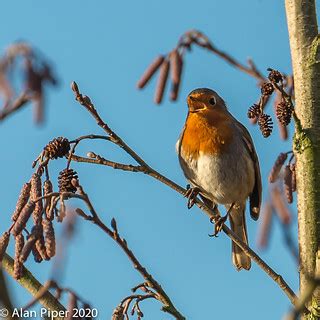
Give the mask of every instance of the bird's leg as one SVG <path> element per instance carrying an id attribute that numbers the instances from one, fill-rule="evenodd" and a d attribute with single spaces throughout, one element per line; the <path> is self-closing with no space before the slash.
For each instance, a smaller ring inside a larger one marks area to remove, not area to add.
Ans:
<path id="1" fill-rule="evenodd" d="M 214 232 L 213 234 L 209 234 L 210 237 L 217 237 L 218 233 L 221 231 L 224 224 L 227 220 L 231 211 L 234 206 L 235 202 L 234 204 L 233 202 L 228 210 L 226 215 L 222 217 L 219 215 L 220 216 L 210 218 L 210 222 L 215 224 L 214 228 Z"/>
<path id="2" fill-rule="evenodd" d="M 200 191 L 201 190 L 197 187 L 190 187 L 190 185 L 187 185 L 187 192 L 185 193 L 185 197 L 188 198 L 187 206 L 190 210 L 195 203 L 196 198 Z"/>

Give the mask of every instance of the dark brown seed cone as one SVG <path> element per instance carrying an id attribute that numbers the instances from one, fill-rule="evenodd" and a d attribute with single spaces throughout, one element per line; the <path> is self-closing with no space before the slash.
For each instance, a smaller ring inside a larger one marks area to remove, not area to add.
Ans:
<path id="1" fill-rule="evenodd" d="M 247 115 L 249 119 L 254 119 L 258 117 L 261 113 L 261 109 L 259 105 L 255 104 L 250 107 L 249 108 L 247 114 Z"/>
<path id="2" fill-rule="evenodd" d="M 58 137 L 49 142 L 44 148 L 44 154 L 47 158 L 52 159 L 62 158 L 63 157 L 67 155 L 70 150 L 70 145 L 69 140 L 63 137 Z"/>
<path id="3" fill-rule="evenodd" d="M 163 62 L 165 58 L 164 56 L 160 55 L 154 60 L 146 70 L 140 79 L 137 84 L 137 87 L 140 89 L 144 88 L 144 87 L 149 81 L 155 73 L 159 68 Z"/>
<path id="4" fill-rule="evenodd" d="M 15 238 L 15 253 L 14 266 L 14 270 L 13 275 L 16 280 L 18 280 L 20 279 L 22 275 L 23 265 L 21 261 L 20 260 L 20 256 L 24 246 L 24 237 L 20 232 Z"/>
<path id="5" fill-rule="evenodd" d="M 16 221 L 21 211 L 28 201 L 30 194 L 31 186 L 31 182 L 30 184 L 29 182 L 24 184 L 21 190 L 18 200 L 16 204 L 16 207 L 11 219 L 13 220 L 11 221 Z"/>
<path id="6" fill-rule="evenodd" d="M 271 82 L 276 83 L 283 81 L 283 77 L 281 73 L 279 71 L 269 68 L 268 71 L 270 71 L 269 76 L 268 74 L 268 78 Z"/>
<path id="7" fill-rule="evenodd" d="M 168 78 L 169 71 L 170 67 L 170 64 L 168 60 L 165 60 L 162 64 L 160 69 L 160 73 L 159 75 L 155 93 L 154 100 L 156 104 L 160 104 L 162 100 L 164 92 Z"/>
<path id="8" fill-rule="evenodd" d="M 21 233 L 21 231 L 25 228 L 26 224 L 30 217 L 35 207 L 35 205 L 33 201 L 29 201 L 24 207 L 21 212 L 12 229 L 11 232 L 14 236 L 16 236 Z"/>
<path id="9" fill-rule="evenodd" d="M 292 172 L 290 169 L 290 165 L 286 165 L 284 169 L 284 192 L 288 203 L 292 203 L 293 201 L 292 184 Z"/>
<path id="10" fill-rule="evenodd" d="M 282 167 L 287 158 L 287 153 L 280 153 L 275 162 L 271 170 L 268 178 L 270 183 L 274 183 L 278 178 Z"/>
<path id="11" fill-rule="evenodd" d="M 291 181 L 292 187 L 292 191 L 295 192 L 296 190 L 296 173 L 295 162 L 294 164 L 290 164 L 290 169 L 292 173 L 292 183 Z"/>
<path id="12" fill-rule="evenodd" d="M 72 179 L 78 179 L 77 173 L 72 169 L 63 169 L 59 174 L 58 181 L 59 191 L 62 192 L 70 192 L 74 193 L 78 190 L 77 189 L 74 185 L 73 186 Z"/>
<path id="13" fill-rule="evenodd" d="M 45 219 L 44 218 L 42 222 L 43 228 L 45 243 L 46 250 L 48 257 L 52 258 L 55 254 L 56 248 L 55 238 L 55 234 L 53 226 L 52 221 Z"/>
<path id="14" fill-rule="evenodd" d="M 292 219 L 291 214 L 288 208 L 284 199 L 283 195 L 278 188 L 273 188 L 271 195 L 272 199 L 272 203 L 279 218 L 282 223 L 282 224 L 286 225 L 290 224 L 290 223 Z"/>
<path id="15" fill-rule="evenodd" d="M 258 123 L 263 136 L 264 137 L 266 138 L 269 137 L 272 132 L 273 127 L 273 123 L 271 118 L 269 115 L 265 114 L 261 114 L 258 119 Z"/>
<path id="16" fill-rule="evenodd" d="M 174 50 L 170 55 L 171 74 L 172 84 L 170 96 L 171 100 L 173 101 L 177 100 L 181 81 L 181 76 L 183 64 L 183 62 L 182 58 L 177 50 Z"/>
<path id="17" fill-rule="evenodd" d="M 7 248 L 9 243 L 10 237 L 10 233 L 8 232 L 4 232 L 0 239 L 0 262 L 2 261 Z"/>
<path id="18" fill-rule="evenodd" d="M 37 240 L 35 246 L 36 244 L 36 248 L 40 255 L 43 260 L 50 260 L 50 259 L 47 254 L 45 244 L 43 235 L 41 235 Z"/>
<path id="19" fill-rule="evenodd" d="M 262 84 L 261 89 L 261 94 L 264 96 L 268 96 L 272 94 L 274 90 L 274 88 L 272 84 L 273 83 L 267 82 L 266 82 Z"/>
<path id="20" fill-rule="evenodd" d="M 41 263 L 43 260 L 35 245 L 32 248 L 32 252 L 34 259 L 35 262 L 37 263 Z"/>
<path id="21" fill-rule="evenodd" d="M 31 193 L 30 191 L 31 200 L 34 201 L 38 198 L 42 196 L 42 192 L 41 187 L 42 189 L 41 177 L 39 174 L 35 173 L 32 175 L 31 182 Z M 35 207 L 32 216 L 33 216 L 33 220 L 35 225 L 41 223 L 41 218 L 43 210 L 43 205 L 42 200 L 35 202 Z"/>
<path id="22" fill-rule="evenodd" d="M 270 235 L 272 220 L 273 210 L 272 205 L 269 200 L 263 207 L 262 210 L 261 214 L 262 220 L 260 227 L 259 235 L 258 240 L 258 246 L 261 248 L 265 248 L 267 247 L 270 236 Z"/>
<path id="23" fill-rule="evenodd" d="M 283 126 L 287 126 L 290 123 L 292 115 L 292 111 L 291 106 L 287 103 L 283 101 L 282 101 L 276 105 L 276 114 L 277 118 L 279 121 Z"/>

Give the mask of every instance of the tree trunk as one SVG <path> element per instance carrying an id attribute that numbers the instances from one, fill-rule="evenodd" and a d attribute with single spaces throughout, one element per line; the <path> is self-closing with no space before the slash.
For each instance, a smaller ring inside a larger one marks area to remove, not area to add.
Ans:
<path id="1" fill-rule="evenodd" d="M 289 34 L 294 79 L 295 97 L 295 109 L 302 126 L 304 135 L 297 131 L 294 140 L 294 146 L 297 163 L 296 173 L 297 177 L 298 211 L 299 245 L 300 257 L 300 294 L 304 293 L 308 285 L 308 276 L 313 276 L 315 272 L 317 253 L 320 237 L 320 45 L 320 38 L 318 34 L 315 0 L 286 0 L 286 11 Z M 307 307 L 314 315 L 320 311 L 320 295 L 317 289 Z M 301 319 L 307 319 L 306 314 Z"/>

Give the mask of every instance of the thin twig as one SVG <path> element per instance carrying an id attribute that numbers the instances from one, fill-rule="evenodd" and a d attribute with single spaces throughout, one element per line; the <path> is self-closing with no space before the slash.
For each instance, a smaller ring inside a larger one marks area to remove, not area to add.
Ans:
<path id="1" fill-rule="evenodd" d="M 89 210 L 91 214 L 91 216 L 86 215 L 82 210 L 76 210 L 77 213 L 83 218 L 90 221 L 96 225 L 101 229 L 120 246 L 132 263 L 134 267 L 142 276 L 145 280 L 148 286 L 156 291 L 157 295 L 153 296 L 163 303 L 162 310 L 170 314 L 179 320 L 185 319 L 185 317 L 176 309 L 171 300 L 167 294 L 161 286 L 147 270 L 140 262 L 134 254 L 129 248 L 125 239 L 120 237 L 117 229 L 115 219 L 112 220 L 112 226 L 114 230 L 112 230 L 102 222 L 92 204 L 87 194 L 86 194 L 81 186 L 79 186 L 78 189 L 79 194 L 81 195 Z"/>
<path id="2" fill-rule="evenodd" d="M 31 101 L 31 97 L 25 92 L 24 92 L 19 96 L 14 100 L 14 101 L 4 108 L 1 109 L 0 114 L 0 121 L 3 120 L 10 115 L 22 108 L 27 102 Z"/>
<path id="3" fill-rule="evenodd" d="M 72 89 L 75 93 L 76 99 L 80 104 L 84 106 L 97 122 L 98 125 L 111 137 L 111 141 L 120 147 L 132 157 L 140 165 L 144 167 L 144 173 L 149 175 L 170 187 L 185 196 L 187 190 L 186 190 L 175 183 L 152 168 L 138 155 L 117 135 L 109 127 L 101 118 L 91 101 L 87 96 L 83 96 L 79 91 L 77 84 L 73 81 L 72 85 Z M 297 298 L 293 291 L 286 282 L 281 275 L 278 274 L 247 245 L 241 241 L 233 231 L 225 225 L 223 225 L 222 229 L 232 240 L 236 244 L 254 261 L 258 264 L 260 268 L 266 272 L 278 285 L 287 296 L 294 306 Z M 195 203 L 209 218 L 214 219 L 217 217 L 213 210 L 205 205 L 201 200 L 196 199 Z M 99 164 L 108 165 L 103 163 Z"/>

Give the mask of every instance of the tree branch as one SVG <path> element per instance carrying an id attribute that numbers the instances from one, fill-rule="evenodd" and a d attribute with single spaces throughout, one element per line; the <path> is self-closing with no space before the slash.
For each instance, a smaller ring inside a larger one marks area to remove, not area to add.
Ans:
<path id="1" fill-rule="evenodd" d="M 96 121 L 99 126 L 111 137 L 110 141 L 122 148 L 126 152 L 142 167 L 139 171 L 149 175 L 170 187 L 185 197 L 187 190 L 175 183 L 152 168 L 138 155 L 114 132 L 110 128 L 101 118 L 91 101 L 87 96 L 80 94 L 77 84 L 73 81 L 72 85 L 72 89 L 75 93 L 77 101 L 86 108 Z M 224 224 L 222 229 L 231 239 L 235 243 L 273 279 L 279 286 L 287 296 L 294 306 L 297 298 L 293 291 L 285 281 L 282 276 L 278 274 L 264 261 L 248 246 L 240 240 L 233 231 Z M 217 216 L 212 209 L 206 206 L 203 202 L 198 199 L 197 198 L 195 203 L 210 219 L 216 219 Z M 90 163 L 114 166 L 112 161 L 104 162 L 97 159 L 90 159 Z M 82 159 L 77 156 L 73 158 L 81 162 L 89 162 L 88 159 Z M 126 170 L 130 172 L 134 170 Z M 125 167 L 119 169 L 127 168 L 123 165 Z"/>
<path id="2" fill-rule="evenodd" d="M 286 0 L 285 2 L 294 77 L 295 103 L 295 111 L 301 122 L 300 127 L 296 126 L 296 132 L 295 137 L 299 137 L 299 130 L 302 129 L 310 143 L 304 148 L 295 148 L 297 185 L 298 219 L 298 225 L 300 256 L 300 269 L 303 268 L 305 272 L 300 272 L 300 289 L 301 295 L 304 295 L 304 291 L 308 290 L 309 282 L 306 275 L 313 275 L 315 271 L 316 261 L 316 255 L 320 241 L 320 226 L 319 221 L 320 199 L 320 83 L 320 39 L 318 34 L 318 30 L 315 0 Z M 318 301 L 318 309 L 320 309 L 320 301 Z M 306 315 L 303 319 L 307 319 Z"/>
<path id="3" fill-rule="evenodd" d="M 36 297 L 39 291 L 43 290 L 44 286 L 37 280 L 27 268 L 23 267 L 23 274 L 21 278 L 16 281 L 28 291 L 30 292 L 32 296 Z M 66 310 L 62 304 L 48 291 L 38 300 L 48 311 L 61 311 L 65 312 Z M 2 261 L 2 267 L 9 275 L 13 277 L 14 273 L 14 260 L 7 254 L 5 254 Z M 56 317 L 55 320 L 62 320 L 65 318 Z"/>

